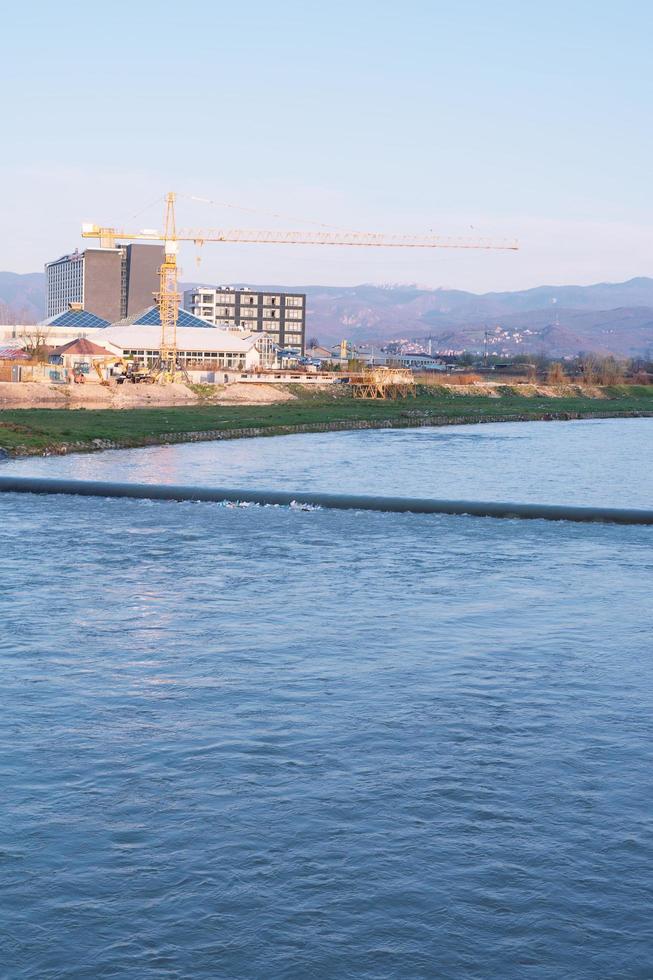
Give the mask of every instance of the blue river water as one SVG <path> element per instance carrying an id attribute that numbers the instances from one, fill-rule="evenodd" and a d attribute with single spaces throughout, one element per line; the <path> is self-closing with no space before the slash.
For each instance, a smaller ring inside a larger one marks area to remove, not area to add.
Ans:
<path id="1" fill-rule="evenodd" d="M 352 431 L 188 444 L 63 457 L 16 460 L 3 464 L 0 472 L 44 476 L 224 486 L 327 491 L 466 499 L 478 499 L 636 507 L 650 507 L 653 496 L 653 424 L 650 419 L 609 419 L 565 422 L 500 423 L 431 428 Z"/>
<path id="2" fill-rule="evenodd" d="M 651 656 L 652 528 L 119 500 L 0 496 L 0 883 L 0 977 L 42 980 L 65 978 L 647 978 L 653 976 L 653 660 Z M 1 464 L 0 472 L 426 495 L 651 506 L 652 420 L 626 420 L 334 434 L 193 445 Z"/>

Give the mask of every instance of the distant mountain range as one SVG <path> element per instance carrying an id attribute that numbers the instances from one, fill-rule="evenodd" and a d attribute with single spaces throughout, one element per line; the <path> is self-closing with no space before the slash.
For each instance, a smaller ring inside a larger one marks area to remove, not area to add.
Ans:
<path id="1" fill-rule="evenodd" d="M 7 316 L 23 319 L 24 316 L 27 323 L 36 322 L 45 316 L 45 274 L 41 272 L 37 273 L 19 274 L 8 272 L 0 272 L 0 322 L 5 323 Z"/>
<path id="2" fill-rule="evenodd" d="M 460 290 L 426 289 L 411 285 L 363 285 L 347 287 L 263 285 L 250 288 L 306 292 L 307 296 L 307 336 L 328 345 L 345 338 L 351 341 L 380 343 L 401 338 L 427 344 L 430 338 L 432 350 L 482 350 L 487 331 L 489 349 L 501 354 L 524 352 L 563 356 L 589 351 L 626 356 L 651 356 L 653 352 L 653 278 L 641 277 L 621 283 L 603 283 L 587 286 L 542 286 L 523 291 L 476 294 Z M 44 317 L 45 278 L 43 273 L 24 274 L 0 273 L 0 321 L 13 314 L 35 321 Z"/>
<path id="3" fill-rule="evenodd" d="M 425 347 L 430 339 L 432 350 L 482 350 L 487 330 L 489 349 L 502 354 L 521 352 L 537 353 L 541 351 L 551 356 L 575 355 L 582 350 L 626 356 L 647 356 L 653 352 L 653 278 L 637 278 L 624 283 L 558 287 L 544 286 L 524 291 L 480 294 L 445 289 L 429 290 L 411 286 L 303 287 L 308 295 L 308 334 L 317 336 L 323 344 L 345 337 L 355 342 L 367 340 L 379 342 L 401 338 L 418 341 Z"/>

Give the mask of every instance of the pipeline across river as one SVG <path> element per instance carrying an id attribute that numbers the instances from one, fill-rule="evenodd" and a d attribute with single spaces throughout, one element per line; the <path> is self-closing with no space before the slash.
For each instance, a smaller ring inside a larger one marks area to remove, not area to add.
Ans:
<path id="1" fill-rule="evenodd" d="M 443 514 L 501 518 L 539 519 L 553 521 L 593 522 L 638 525 L 653 525 L 653 510 L 596 506 L 554 505 L 549 504 L 437 499 L 315 492 L 198 487 L 160 484 L 146 484 L 25 477 L 0 476 L 0 492 L 54 495 L 58 494 L 84 496 L 180 501 L 249 503 L 263 505 L 307 505 L 330 509 L 365 510 L 393 513 Z"/>

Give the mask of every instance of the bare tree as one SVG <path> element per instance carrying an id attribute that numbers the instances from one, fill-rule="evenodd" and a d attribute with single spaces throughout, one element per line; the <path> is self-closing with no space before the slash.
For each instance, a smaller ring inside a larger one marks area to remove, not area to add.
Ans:
<path id="1" fill-rule="evenodd" d="M 601 357 L 594 354 L 584 354 L 580 359 L 580 364 L 583 383 L 593 385 L 597 384 L 604 385 L 613 385 L 623 383 L 626 366 L 612 356 Z"/>
<path id="2" fill-rule="evenodd" d="M 13 325 L 15 322 L 15 314 L 11 307 L 4 302 L 0 302 L 0 323 L 8 325 Z"/>
<path id="3" fill-rule="evenodd" d="M 599 375 L 599 360 L 595 355 L 591 354 L 583 354 L 580 359 L 581 380 L 585 384 L 590 385 L 594 385 L 598 383 Z"/>
<path id="4" fill-rule="evenodd" d="M 0 323 L 7 325 L 12 325 L 25 324 L 32 325 L 35 320 L 34 314 L 29 311 L 25 306 L 17 309 L 0 300 Z"/>
<path id="5" fill-rule="evenodd" d="M 554 362 L 549 367 L 547 374 L 547 384 L 552 385 L 557 385 L 564 384 L 568 379 L 562 364 L 558 362 Z"/>
<path id="6" fill-rule="evenodd" d="M 23 345 L 24 350 L 32 361 L 41 362 L 47 361 L 49 350 L 48 340 L 49 338 L 49 330 L 41 325 L 36 325 L 25 327 L 21 332 L 19 337 Z"/>
<path id="7" fill-rule="evenodd" d="M 603 385 L 616 385 L 624 382 L 624 365 L 613 357 L 609 356 L 604 358 L 600 361 L 599 372 L 599 382 Z"/>

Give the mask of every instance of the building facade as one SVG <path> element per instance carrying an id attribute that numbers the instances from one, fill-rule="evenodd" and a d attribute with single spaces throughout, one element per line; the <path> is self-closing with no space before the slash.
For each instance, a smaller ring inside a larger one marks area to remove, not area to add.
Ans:
<path id="1" fill-rule="evenodd" d="M 272 342 L 266 334 L 242 333 L 232 330 L 215 329 L 205 326 L 179 326 L 177 330 L 178 360 L 185 368 L 191 370 L 254 371 L 273 366 L 276 358 Z M 127 359 L 134 360 L 147 369 L 157 363 L 160 357 L 160 327 L 150 323 L 116 324 L 99 331 L 97 339 Z"/>
<path id="2" fill-rule="evenodd" d="M 222 287 L 198 287 L 184 292 L 184 309 L 214 325 L 225 325 L 232 329 L 236 328 L 265 333 L 280 347 L 294 350 L 303 353 L 305 348 L 306 320 L 306 298 L 305 294 L 255 291 L 244 288 Z"/>
<path id="3" fill-rule="evenodd" d="M 163 261 L 163 246 L 138 243 L 112 248 L 89 248 L 81 252 L 76 251 L 46 264 L 46 317 L 50 318 L 68 310 L 73 304 L 112 323 L 151 304 L 158 287 L 158 271 Z"/>
<path id="4" fill-rule="evenodd" d="M 122 317 L 131 316 L 152 305 L 155 294 L 159 292 L 159 271 L 164 259 L 164 247 L 143 243 L 134 243 L 126 246 L 123 264 L 124 287 L 123 294 L 123 310 Z"/>

